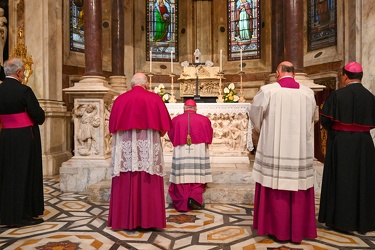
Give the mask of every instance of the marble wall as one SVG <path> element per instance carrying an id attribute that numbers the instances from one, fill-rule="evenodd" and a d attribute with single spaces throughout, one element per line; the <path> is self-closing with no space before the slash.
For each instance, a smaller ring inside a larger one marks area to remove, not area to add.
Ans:
<path id="1" fill-rule="evenodd" d="M 370 91 L 375 94 L 375 48 L 373 44 L 375 40 L 375 34 L 374 30 L 375 24 L 375 1 L 369 0 L 358 1 L 358 6 L 356 22 L 357 24 L 354 28 L 345 39 L 350 43 L 355 42 L 357 46 L 353 49 L 358 52 L 358 57 L 354 57 L 362 64 L 364 72 L 363 83 Z M 356 39 L 353 41 L 352 39 L 355 35 Z M 351 15 L 351 11 L 347 14 Z M 347 59 L 351 60 L 351 57 Z"/>

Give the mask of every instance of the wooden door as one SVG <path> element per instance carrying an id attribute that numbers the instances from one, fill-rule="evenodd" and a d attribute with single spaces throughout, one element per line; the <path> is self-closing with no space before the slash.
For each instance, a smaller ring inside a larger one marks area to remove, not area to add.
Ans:
<path id="1" fill-rule="evenodd" d="M 314 131 L 314 156 L 318 161 L 323 162 L 325 157 L 326 151 L 327 132 L 321 125 L 320 121 L 320 117 L 319 115 L 319 120 L 316 124 L 315 122 Z M 326 86 L 326 88 L 322 91 L 317 93 L 316 96 L 316 102 L 319 108 L 319 114 L 322 109 L 324 102 L 327 98 L 331 92 L 333 92 L 336 88 L 336 80 L 335 76 L 330 78 L 326 78 L 313 81 L 317 84 L 318 84 Z"/>

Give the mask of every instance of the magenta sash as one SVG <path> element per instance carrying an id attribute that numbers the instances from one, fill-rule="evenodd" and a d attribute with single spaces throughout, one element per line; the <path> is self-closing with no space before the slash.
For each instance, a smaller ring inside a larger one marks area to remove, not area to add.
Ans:
<path id="1" fill-rule="evenodd" d="M 332 126 L 333 129 L 337 130 L 353 132 L 369 132 L 372 127 L 368 126 L 352 124 L 344 124 L 336 122 L 334 122 L 334 124 Z"/>
<path id="2" fill-rule="evenodd" d="M 25 127 L 32 126 L 35 124 L 34 123 L 26 112 L 21 112 L 23 113 L 0 115 L 0 121 L 3 129 L 4 128 L 20 128 Z"/>

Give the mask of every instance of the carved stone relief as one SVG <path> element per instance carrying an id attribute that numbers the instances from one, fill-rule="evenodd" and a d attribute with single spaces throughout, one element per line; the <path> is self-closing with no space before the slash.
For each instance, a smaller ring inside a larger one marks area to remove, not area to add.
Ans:
<path id="1" fill-rule="evenodd" d="M 249 121 L 246 104 L 242 106 L 241 105 L 221 104 L 223 105 L 215 104 L 211 105 L 207 104 L 199 104 L 197 112 L 206 116 L 210 119 L 213 129 L 214 134 L 212 143 L 210 146 L 210 156 L 245 156 L 249 154 L 247 147 L 249 137 L 251 141 L 251 133 L 249 136 Z M 164 153 L 173 151 L 173 146 L 166 134 L 162 139 Z M 181 104 L 181 110 L 176 111 L 175 107 L 171 107 L 172 105 L 168 104 L 167 106 L 172 118 L 183 112 Z"/>
<path id="2" fill-rule="evenodd" d="M 112 136 L 110 132 L 109 131 L 109 119 L 112 106 L 113 102 L 109 103 L 105 103 L 104 118 L 105 118 L 104 121 L 104 144 L 105 154 L 111 154 Z"/>
<path id="3" fill-rule="evenodd" d="M 201 65 L 196 67 L 190 66 L 185 67 L 179 79 L 180 85 L 180 97 L 188 97 L 196 95 L 196 81 L 198 81 L 198 92 L 200 96 L 207 97 L 215 97 L 219 95 L 219 91 L 220 77 L 218 74 L 219 68 L 217 67 L 206 67 Z"/>
<path id="4" fill-rule="evenodd" d="M 98 137 L 98 129 L 100 125 L 101 119 L 98 113 L 98 109 L 97 105 L 90 103 L 86 104 L 80 104 L 75 107 L 73 111 L 73 115 L 76 120 L 77 118 L 78 126 L 78 130 L 76 139 L 78 143 L 78 147 L 75 152 L 82 156 L 88 156 L 93 154 L 98 155 L 99 153 L 99 148 L 97 143 L 99 138 Z"/>

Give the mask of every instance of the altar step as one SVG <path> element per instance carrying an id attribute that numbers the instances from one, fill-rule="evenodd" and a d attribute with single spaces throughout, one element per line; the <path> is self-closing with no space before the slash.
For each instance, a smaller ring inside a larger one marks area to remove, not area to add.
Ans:
<path id="1" fill-rule="evenodd" d="M 234 163 L 230 164 L 226 163 L 213 163 L 211 169 L 213 180 L 213 182 L 207 184 L 207 187 L 203 195 L 203 199 L 205 203 L 221 203 L 248 204 L 253 203 L 253 192 L 255 185 L 251 175 L 252 175 L 251 168 L 252 170 L 252 160 L 251 164 L 239 163 Z M 166 203 L 171 203 L 171 200 L 167 192 L 169 185 L 170 185 L 169 178 L 165 178 Z M 166 176 L 169 176 L 171 170 L 169 170 Z"/>
<path id="2" fill-rule="evenodd" d="M 205 203 L 219 203 L 224 204 L 228 203 L 241 204 L 251 204 L 253 201 L 253 193 L 254 185 L 253 183 L 249 184 L 223 183 L 209 183 L 207 188 L 203 195 Z M 88 200 L 95 203 L 98 202 L 109 202 L 110 198 L 110 194 L 111 180 L 105 180 L 93 185 L 88 187 L 87 192 Z M 168 194 L 168 190 L 169 184 L 165 186 L 165 195 L 167 204 L 172 202 Z"/>
<path id="3" fill-rule="evenodd" d="M 216 163 L 212 168 L 213 182 L 208 184 L 208 187 L 203 195 L 204 201 L 205 203 L 238 204 L 252 204 L 254 199 L 254 194 L 255 184 L 252 178 L 252 174 L 250 165 L 241 163 L 229 164 L 220 164 Z M 96 184 L 92 185 L 87 188 L 87 192 L 88 200 L 92 202 L 109 202 L 110 198 L 110 194 L 111 180 L 104 180 Z M 314 162 L 315 170 L 315 191 L 316 197 L 320 196 L 321 179 L 323 170 L 323 164 L 317 161 Z M 169 180 L 170 169 L 166 169 L 166 175 L 164 178 L 166 203 L 171 203 L 171 200 L 168 194 Z"/>
<path id="4" fill-rule="evenodd" d="M 226 163 L 222 164 L 218 163 L 213 163 L 212 168 L 213 182 L 208 184 L 203 196 L 205 203 L 233 203 L 248 204 L 253 202 L 253 195 L 254 183 L 251 176 L 251 169 L 250 164 L 240 163 L 236 163 L 230 164 Z M 110 194 L 111 180 L 104 180 L 96 184 L 92 185 L 87 188 L 87 195 L 89 200 L 93 202 L 109 202 Z M 172 202 L 168 194 L 170 168 L 166 168 L 164 180 L 165 185 L 164 189 L 167 204 Z"/>

